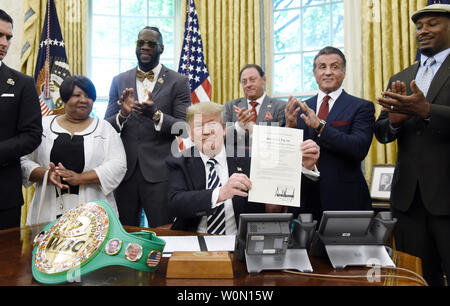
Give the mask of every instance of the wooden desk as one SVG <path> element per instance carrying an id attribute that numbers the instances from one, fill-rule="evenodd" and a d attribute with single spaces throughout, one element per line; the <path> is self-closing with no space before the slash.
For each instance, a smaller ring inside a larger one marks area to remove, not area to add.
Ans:
<path id="1" fill-rule="evenodd" d="M 260 274 L 252 275 L 247 273 L 245 262 L 233 261 L 235 279 L 166 279 L 165 276 L 168 262 L 168 258 L 163 258 L 159 269 L 154 273 L 149 273 L 137 271 L 124 267 L 108 267 L 91 273 L 82 277 L 82 283 L 76 283 L 67 285 L 99 285 L 132 286 L 136 285 L 155 286 L 252 286 L 256 287 L 265 286 L 368 286 L 397 285 L 418 286 L 417 282 L 394 279 L 383 279 L 377 283 L 369 283 L 366 278 L 346 280 L 324 278 L 320 277 L 297 275 L 279 271 L 264 271 Z M 28 227 L 0 231 L 0 285 L 13 286 L 20 286 L 41 285 L 33 279 L 31 271 L 32 242 L 43 226 Z M 314 273 L 330 275 L 366 275 L 368 268 L 351 268 L 343 270 L 334 270 L 327 259 L 310 258 Z M 413 271 L 422 275 L 420 259 L 401 252 L 396 252 L 394 258 L 396 265 Z M 161 236 L 177 235 L 175 236 L 192 235 L 192 233 L 180 232 L 157 228 L 156 233 Z M 131 227 L 124 227 L 127 231 L 132 232 L 139 231 L 139 228 Z M 397 272 L 383 270 L 382 274 L 393 275 Z M 401 272 L 400 275 L 414 277 L 409 273 Z"/>

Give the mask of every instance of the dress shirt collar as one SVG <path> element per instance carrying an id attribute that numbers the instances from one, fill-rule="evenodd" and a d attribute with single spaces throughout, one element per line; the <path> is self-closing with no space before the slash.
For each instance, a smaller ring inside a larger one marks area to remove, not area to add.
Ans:
<path id="1" fill-rule="evenodd" d="M 450 53 L 450 48 L 449 48 L 445 50 L 433 56 L 432 56 L 436 61 L 437 68 L 438 67 L 440 67 Z M 426 64 L 424 63 L 430 58 L 422 54 L 421 55 L 420 63 L 422 67 Z"/>
<path id="2" fill-rule="evenodd" d="M 328 94 L 328 96 L 330 96 L 332 102 L 335 102 L 339 97 L 342 94 L 343 90 L 341 87 L 339 89 L 335 91 Z M 327 94 L 322 91 L 319 88 L 318 93 L 318 103 L 320 103 L 324 100 L 323 99 Z"/>
<path id="3" fill-rule="evenodd" d="M 214 158 L 220 166 L 222 166 L 226 165 L 226 151 L 224 145 L 221 150 L 216 156 L 215 156 L 211 158 Z M 200 151 L 199 150 L 200 156 L 205 166 L 206 167 L 207 167 L 207 163 L 211 157 L 210 157 L 209 157 Z"/>
<path id="4" fill-rule="evenodd" d="M 160 62 L 156 67 L 151 70 L 154 72 L 155 77 L 154 82 L 156 82 L 156 80 L 157 80 L 162 69 L 162 65 Z M 144 71 L 140 69 L 139 64 L 137 67 L 138 72 L 139 71 L 144 72 Z"/>
<path id="5" fill-rule="evenodd" d="M 250 109 L 252 107 L 250 103 L 250 102 L 255 101 L 259 103 L 258 107 L 259 106 L 261 106 L 266 96 L 266 95 L 265 91 L 264 94 L 259 98 L 255 100 L 251 100 L 247 99 L 247 102 Z"/>
<path id="6" fill-rule="evenodd" d="M 0 68 L 2 65 L 2 61 L 0 61 Z"/>

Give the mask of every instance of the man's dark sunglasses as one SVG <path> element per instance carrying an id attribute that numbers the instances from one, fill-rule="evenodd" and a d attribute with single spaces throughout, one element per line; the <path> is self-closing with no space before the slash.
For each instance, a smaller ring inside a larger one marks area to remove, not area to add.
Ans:
<path id="1" fill-rule="evenodd" d="M 156 41 L 152 40 L 146 41 L 148 40 L 137 40 L 136 44 L 138 48 L 142 48 L 146 43 L 150 48 L 154 49 L 160 44 Z"/>

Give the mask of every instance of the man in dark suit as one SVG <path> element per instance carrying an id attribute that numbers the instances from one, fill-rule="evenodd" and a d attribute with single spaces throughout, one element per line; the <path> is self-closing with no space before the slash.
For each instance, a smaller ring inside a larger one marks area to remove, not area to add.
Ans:
<path id="1" fill-rule="evenodd" d="M 191 104 L 189 83 L 187 78 L 160 64 L 160 56 L 164 50 L 162 35 L 157 28 L 147 27 L 140 31 L 137 42 L 136 51 L 138 62 L 138 67 L 118 75 L 113 79 L 110 91 L 110 98 L 105 117 L 121 134 L 127 156 L 127 172 L 123 181 L 115 192 L 121 223 L 128 225 L 140 226 L 141 209 L 145 211 L 150 227 L 158 227 L 172 222 L 167 205 L 167 190 L 168 172 L 163 159 L 170 154 L 172 145 L 176 141 L 175 136 L 181 132 L 176 125 L 185 120 L 186 108 Z"/>
<path id="2" fill-rule="evenodd" d="M 320 147 L 321 154 L 318 163 L 318 169 L 320 173 L 319 191 L 316 197 L 322 211 L 331 210 L 368 210 L 372 208 L 369 190 L 361 169 L 361 163 L 365 158 L 371 145 L 375 120 L 373 103 L 347 94 L 341 87 L 345 76 L 346 61 L 343 53 L 338 49 L 331 47 L 325 47 L 316 56 L 314 60 L 314 75 L 319 86 L 319 94 L 303 103 L 292 97 L 288 101 L 286 108 L 286 127 L 303 129 L 305 139 L 314 139 Z"/>
<path id="3" fill-rule="evenodd" d="M 266 95 L 265 90 L 266 78 L 263 69 L 258 65 L 252 64 L 248 64 L 241 70 L 239 78 L 245 95 L 245 97 L 226 102 L 224 116 L 224 120 L 227 125 L 227 140 L 242 147 L 251 145 L 250 137 L 252 133 L 252 128 L 254 124 L 276 125 L 281 126 L 284 122 L 286 102 L 274 99 Z"/>
<path id="4" fill-rule="evenodd" d="M 428 6 L 412 15 L 412 19 L 416 26 L 416 38 L 421 54 L 420 61 L 393 76 L 389 81 L 388 90 L 382 93 L 383 97 L 377 99 L 383 109 L 376 123 L 375 134 L 380 143 L 398 142 L 398 155 L 392 183 L 392 188 L 390 201 L 393 214 L 398 220 L 394 233 L 397 249 L 422 258 L 424 277 L 430 285 L 443 285 L 443 273 L 450 277 L 450 245 L 449 241 L 450 231 L 450 120 L 450 5 L 441 4 Z"/>
<path id="5" fill-rule="evenodd" d="M 34 81 L 32 78 L 8 67 L 2 62 L 8 51 L 13 34 L 13 20 L 6 12 L 0 9 L 0 194 L 1 198 L 0 205 L 0 230 L 20 226 L 21 208 L 23 204 L 22 185 L 22 179 L 20 163 L 20 157 L 30 153 L 40 144 L 42 131 L 41 116 L 39 101 Z"/>
<path id="6" fill-rule="evenodd" d="M 194 146 L 187 150 L 183 151 L 180 157 L 171 156 L 167 158 L 170 175 L 169 186 L 169 205 L 177 219 L 171 229 L 205 233 L 233 235 L 237 233 L 238 218 L 241 213 L 265 213 L 265 205 L 261 204 L 248 202 L 247 193 L 252 184 L 249 178 L 250 168 L 250 157 L 237 157 L 233 146 L 225 148 L 224 142 L 225 126 L 222 118 L 223 106 L 210 102 L 205 102 L 194 105 L 188 109 L 187 119 L 189 126 L 189 133 Z M 303 166 L 308 169 L 312 169 L 319 155 L 319 148 L 314 142 L 310 141 L 302 148 L 303 156 Z"/>

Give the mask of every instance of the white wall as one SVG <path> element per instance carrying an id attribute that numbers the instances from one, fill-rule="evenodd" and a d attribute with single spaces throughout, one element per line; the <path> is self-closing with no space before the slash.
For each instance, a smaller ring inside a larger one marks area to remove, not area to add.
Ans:
<path id="1" fill-rule="evenodd" d="M 7 55 L 4 60 L 4 61 L 8 66 L 17 70 L 20 70 L 20 57 L 22 45 L 22 41 L 23 21 L 24 16 L 23 12 L 24 2 L 23 0 L 0 0 L 1 3 L 0 8 L 7 12 L 13 19 L 14 22 L 12 42 Z"/>

